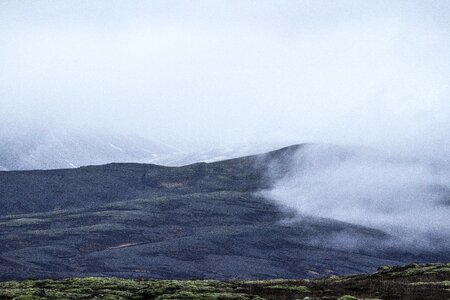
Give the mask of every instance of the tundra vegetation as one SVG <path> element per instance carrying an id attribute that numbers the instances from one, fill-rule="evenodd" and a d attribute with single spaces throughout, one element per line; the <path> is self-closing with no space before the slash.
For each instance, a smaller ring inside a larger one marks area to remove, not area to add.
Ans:
<path id="1" fill-rule="evenodd" d="M 267 280 L 238 281 L 194 280 L 149 280 L 91 277 L 54 280 L 33 280 L 0 282 L 0 300 L 51 299 L 153 299 L 159 300 L 170 299 L 227 300 L 298 299 L 336 299 L 340 300 L 363 299 L 450 299 L 450 264 L 416 264 L 404 266 L 388 266 L 380 267 L 378 272 L 371 274 L 344 276 L 332 276 L 320 279 L 288 280 L 283 279 Z"/>

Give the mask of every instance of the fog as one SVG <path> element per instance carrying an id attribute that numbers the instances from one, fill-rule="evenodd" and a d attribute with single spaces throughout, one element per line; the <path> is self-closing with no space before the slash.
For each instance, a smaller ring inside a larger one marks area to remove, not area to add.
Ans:
<path id="1" fill-rule="evenodd" d="M 450 248 L 450 171 L 448 161 L 424 159 L 421 155 L 409 155 L 358 147 L 341 147 L 334 145 L 307 145 L 299 150 L 290 163 L 289 172 L 282 179 L 277 181 L 273 189 L 263 192 L 263 195 L 288 209 L 294 210 L 296 214 L 291 221 L 312 217 L 323 219 L 331 219 L 381 230 L 390 236 L 383 242 L 371 241 L 377 245 L 400 247 L 405 250 L 425 250 L 436 249 L 441 250 Z M 328 245 L 348 248 L 355 248 L 369 247 L 366 240 L 356 239 L 345 233 L 340 236 L 331 236 L 332 242 L 328 239 L 324 242 Z"/>
<path id="2" fill-rule="evenodd" d="M 336 160 L 336 154 L 326 148 L 311 148 L 293 163 L 290 173 L 265 194 L 281 205 L 295 209 L 300 217 L 305 215 L 334 219 L 381 229 L 411 241 L 441 233 L 450 228 L 443 192 L 448 186 L 448 157 L 450 125 L 450 34 L 450 1 L 108 1 L 69 1 L 0 1 L 0 134 L 12 138 L 24 129 L 81 128 L 88 131 L 138 135 L 186 151 L 201 151 L 224 145 L 236 148 L 251 143 L 282 146 L 306 142 L 352 146 L 359 150 L 350 158 Z"/>
<path id="3" fill-rule="evenodd" d="M 111 131 L 139 135 L 187 150 L 205 149 L 220 145 L 238 146 L 248 143 L 270 143 L 281 146 L 303 142 L 325 142 L 351 144 L 385 144 L 423 140 L 425 144 L 447 142 L 449 107 L 448 103 L 450 70 L 449 23 L 447 16 L 450 9 L 447 1 L 292 1 L 136 1 L 132 3 L 124 1 L 1 1 L 0 8 L 0 116 L 2 130 L 14 135 L 15 127 L 81 127 L 96 131 Z"/>

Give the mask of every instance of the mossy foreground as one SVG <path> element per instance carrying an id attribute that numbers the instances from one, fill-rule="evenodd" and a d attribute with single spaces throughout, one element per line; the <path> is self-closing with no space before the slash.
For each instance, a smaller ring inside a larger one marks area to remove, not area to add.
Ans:
<path id="1" fill-rule="evenodd" d="M 391 267 L 387 266 L 380 268 L 378 272 L 373 274 L 337 277 L 333 276 L 325 279 L 307 280 L 272 280 L 250 281 L 223 281 L 201 280 L 188 281 L 168 280 L 141 280 L 110 278 L 78 278 L 59 280 L 42 280 L 12 281 L 0 283 L 0 299 L 159 299 L 178 299 L 227 300 L 296 299 L 440 299 L 450 299 L 450 264 L 428 264 L 426 265 L 411 265 L 400 267 Z"/>

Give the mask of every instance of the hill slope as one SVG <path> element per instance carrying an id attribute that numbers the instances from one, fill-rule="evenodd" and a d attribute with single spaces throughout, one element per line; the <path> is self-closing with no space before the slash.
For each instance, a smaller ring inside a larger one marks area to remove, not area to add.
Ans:
<path id="1" fill-rule="evenodd" d="M 200 163 L 177 168 L 140 164 L 116 164 L 61 170 L 0 172 L 0 274 L 0 280 L 24 278 L 55 278 L 81 276 L 110 276 L 170 279 L 204 278 L 221 279 L 257 279 L 315 277 L 333 274 L 346 274 L 374 270 L 378 265 L 449 260 L 448 253 L 428 253 L 412 254 L 405 251 L 360 250 L 356 251 L 338 249 L 316 241 L 337 235 L 349 235 L 376 243 L 388 237 L 381 231 L 331 220 L 304 219 L 296 222 L 283 222 L 291 214 L 258 195 L 259 190 L 271 186 L 274 177 L 266 177 L 267 170 L 276 164 L 280 177 L 288 166 L 290 156 L 303 146 L 298 145 L 265 154 L 212 163 Z"/>

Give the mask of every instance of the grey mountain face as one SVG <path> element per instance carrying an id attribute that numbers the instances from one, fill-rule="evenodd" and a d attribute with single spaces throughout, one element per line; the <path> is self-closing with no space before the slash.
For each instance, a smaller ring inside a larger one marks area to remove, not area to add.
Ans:
<path id="1" fill-rule="evenodd" d="M 201 161 L 215 161 L 248 155 L 257 152 L 269 151 L 270 147 L 266 145 L 248 145 L 235 148 L 219 147 L 206 151 L 185 151 L 154 141 L 139 136 L 101 133 L 93 131 L 89 132 L 81 130 L 71 129 L 48 130 L 41 128 L 20 129 L 10 135 L 0 134 L 0 171 L 13 170 L 25 170 L 73 168 L 90 165 L 98 165 L 113 162 L 133 162 L 148 163 L 175 166 L 180 166 Z"/>
<path id="2" fill-rule="evenodd" d="M 168 167 L 144 164 L 113 164 L 61 170 L 0 172 L 0 280 L 37 277 L 110 276 L 157 278 L 214 278 L 221 279 L 244 278 L 289 278 L 312 277 L 375 270 L 379 265 L 424 261 L 450 260 L 448 252 L 432 252 L 412 253 L 405 249 L 385 249 L 378 246 L 392 237 L 382 231 L 328 219 L 306 218 L 290 222 L 293 213 L 260 196 L 258 191 L 271 187 L 277 176 L 283 176 L 289 167 L 290 157 L 303 146 L 295 146 L 261 155 L 210 163 L 199 163 L 181 167 Z M 342 249 L 326 242 L 337 236 L 350 236 L 371 245 L 363 249 Z M 275 165 L 277 170 L 275 177 L 266 175 Z"/>
<path id="3" fill-rule="evenodd" d="M 70 130 L 66 129 L 56 130 L 32 129 L 34 130 L 24 130 L 15 133 L 11 136 L 4 135 L 0 137 L 0 169 L 7 170 L 46 169 L 67 168 L 71 168 L 88 165 L 104 164 L 110 162 L 127 162 L 143 160 L 151 160 L 163 154 L 167 155 L 176 151 L 168 146 L 139 137 L 117 134 L 89 133 L 77 130 Z"/>

